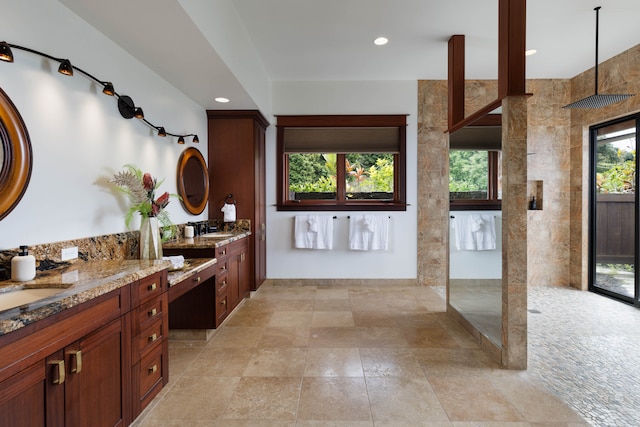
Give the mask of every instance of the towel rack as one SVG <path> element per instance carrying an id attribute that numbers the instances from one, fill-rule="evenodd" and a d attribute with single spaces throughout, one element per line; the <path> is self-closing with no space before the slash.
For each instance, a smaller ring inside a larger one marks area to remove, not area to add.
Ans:
<path id="1" fill-rule="evenodd" d="M 455 219 L 455 216 L 451 215 L 450 217 L 451 219 Z M 494 215 L 494 218 L 498 218 L 500 216 Z"/>
<path id="2" fill-rule="evenodd" d="M 348 216 L 346 217 L 349 219 L 352 217 Z M 391 216 L 388 216 L 389 219 L 391 219 Z M 335 218 L 335 217 L 334 216 L 334 218 Z"/>

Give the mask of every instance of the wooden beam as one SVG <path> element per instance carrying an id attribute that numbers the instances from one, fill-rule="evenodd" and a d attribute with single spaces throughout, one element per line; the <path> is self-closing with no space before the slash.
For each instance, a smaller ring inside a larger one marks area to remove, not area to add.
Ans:
<path id="1" fill-rule="evenodd" d="M 525 60 L 526 38 L 526 0 L 499 0 L 498 69 L 498 98 L 502 99 L 508 96 L 525 95 Z"/>
<path id="2" fill-rule="evenodd" d="M 448 124 L 450 129 L 457 123 L 464 119 L 465 87 L 465 35 L 453 35 L 448 42 Z"/>

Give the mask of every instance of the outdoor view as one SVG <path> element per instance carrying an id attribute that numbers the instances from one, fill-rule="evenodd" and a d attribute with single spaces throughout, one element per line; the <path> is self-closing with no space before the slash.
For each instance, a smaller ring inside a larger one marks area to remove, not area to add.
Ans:
<path id="1" fill-rule="evenodd" d="M 449 155 L 449 182 L 450 200 L 487 200 L 489 196 L 489 150 L 450 150 Z M 497 168 L 498 179 L 497 198 L 501 199 L 500 160 L 500 152 L 498 152 L 497 159 L 498 159 Z"/>
<path id="2" fill-rule="evenodd" d="M 596 250 L 594 286 L 614 293 L 633 298 L 635 282 L 634 260 L 635 252 L 635 211 L 636 155 L 635 122 L 631 121 L 598 130 L 595 167 L 596 211 L 595 250 Z"/>
<path id="3" fill-rule="evenodd" d="M 318 199 L 337 200 L 337 173 L 338 167 L 345 167 L 345 180 L 344 184 L 346 199 L 371 200 L 384 200 L 393 199 L 394 191 L 394 155 L 390 153 L 349 153 L 342 156 L 335 153 L 298 153 L 288 154 L 289 166 L 289 200 Z"/>

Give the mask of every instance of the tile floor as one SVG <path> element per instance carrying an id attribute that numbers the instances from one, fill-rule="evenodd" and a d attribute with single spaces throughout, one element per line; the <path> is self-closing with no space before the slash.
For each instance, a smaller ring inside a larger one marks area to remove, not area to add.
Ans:
<path id="1" fill-rule="evenodd" d="M 444 301 L 432 287 L 365 287 L 309 286 L 297 287 L 265 285 L 233 313 L 209 341 L 170 341 L 170 383 L 135 422 L 135 427 L 192 426 L 354 426 L 588 426 L 588 422 L 554 393 L 555 369 L 565 369 L 565 363 L 556 364 L 545 357 L 557 357 L 563 347 L 556 329 L 548 346 L 535 331 L 530 340 L 530 369 L 526 371 L 501 370 L 478 346 L 468 333 L 446 315 Z M 532 328 L 547 328 L 544 312 L 551 314 L 551 306 L 540 306 L 541 315 L 530 314 Z M 548 297 L 541 293 L 532 300 L 544 301 Z M 561 319 L 571 323 L 568 315 Z"/>

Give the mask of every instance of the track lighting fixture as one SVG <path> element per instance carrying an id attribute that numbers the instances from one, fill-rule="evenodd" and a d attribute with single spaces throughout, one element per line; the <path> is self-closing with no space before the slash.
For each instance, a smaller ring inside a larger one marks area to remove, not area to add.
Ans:
<path id="1" fill-rule="evenodd" d="M 10 47 L 8 43 L 4 41 L 0 42 L 0 60 L 7 62 L 12 62 L 14 61 L 13 54 Z"/>
<path id="2" fill-rule="evenodd" d="M 68 59 L 63 59 L 60 64 L 59 69 L 58 67 L 58 72 L 64 75 L 71 76 L 73 76 L 73 67 L 71 63 Z"/>
<path id="3" fill-rule="evenodd" d="M 121 116 L 127 119 L 137 118 L 153 129 L 157 130 L 158 136 L 163 137 L 170 135 L 178 138 L 178 144 L 184 144 L 186 136 L 193 136 L 193 143 L 200 143 L 196 134 L 175 134 L 167 132 L 164 127 L 154 125 L 147 120 L 141 107 L 135 105 L 132 99 L 128 96 L 119 94 L 115 91 L 113 83 L 108 81 L 103 81 L 99 79 L 80 68 L 72 65 L 69 59 L 59 58 L 25 47 L 12 44 L 5 41 L 0 41 L 0 61 L 12 63 L 14 59 L 12 48 L 36 54 L 60 63 L 58 70 L 61 74 L 73 76 L 75 70 L 103 87 L 102 92 L 106 95 L 117 97 L 117 105 Z"/>

